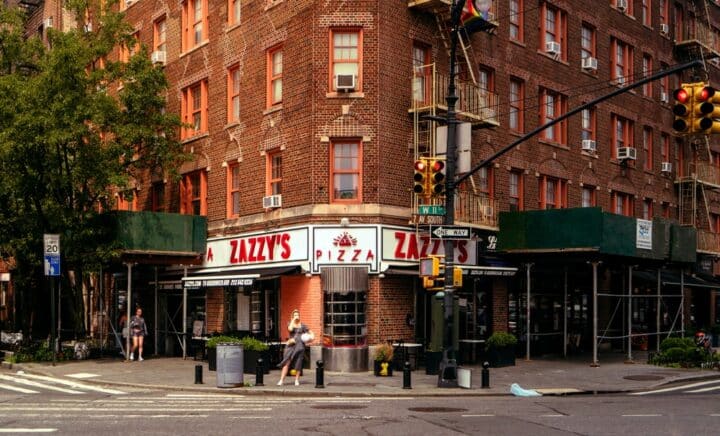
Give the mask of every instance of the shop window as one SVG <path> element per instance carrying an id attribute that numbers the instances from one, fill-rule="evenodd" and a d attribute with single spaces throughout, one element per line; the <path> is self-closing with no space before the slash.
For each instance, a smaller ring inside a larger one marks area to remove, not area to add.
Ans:
<path id="1" fill-rule="evenodd" d="M 340 267 L 336 268 L 323 268 L 321 274 L 324 297 L 324 346 L 358 346 L 365 345 L 367 332 L 366 321 L 366 306 L 368 282 L 367 269 L 363 268 L 351 267 L 345 268 Z"/>

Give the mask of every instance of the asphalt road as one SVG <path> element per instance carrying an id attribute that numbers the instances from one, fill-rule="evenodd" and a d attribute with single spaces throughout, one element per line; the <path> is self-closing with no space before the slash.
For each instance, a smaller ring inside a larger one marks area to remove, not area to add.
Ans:
<path id="1" fill-rule="evenodd" d="M 583 395 L 529 398 L 509 397 L 395 398 L 328 398 L 264 397 L 229 394 L 205 394 L 128 389 L 112 393 L 86 389 L 82 383 L 66 387 L 76 393 L 47 390 L 42 386 L 15 384 L 14 380 L 0 380 L 0 434 L 102 434 L 183 435 L 187 434 L 298 435 L 450 435 L 473 434 L 512 435 L 640 435 L 716 435 L 720 426 L 720 383 L 710 383 L 700 386 L 684 386 L 643 395 Z M 13 386 L 36 392 L 30 393 L 3 389 L 2 386 Z"/>

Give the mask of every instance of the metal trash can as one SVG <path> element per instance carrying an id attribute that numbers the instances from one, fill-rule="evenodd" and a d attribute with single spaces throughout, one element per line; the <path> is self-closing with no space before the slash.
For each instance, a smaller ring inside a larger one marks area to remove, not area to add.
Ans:
<path id="1" fill-rule="evenodd" d="M 243 348 L 242 344 L 236 343 L 219 343 L 216 348 L 216 366 L 217 388 L 224 388 L 243 386 L 244 382 L 243 375 Z"/>

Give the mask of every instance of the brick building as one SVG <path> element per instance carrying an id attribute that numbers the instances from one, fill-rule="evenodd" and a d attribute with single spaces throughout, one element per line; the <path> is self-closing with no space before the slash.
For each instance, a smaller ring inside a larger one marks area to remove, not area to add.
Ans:
<path id="1" fill-rule="evenodd" d="M 414 161 L 443 154 L 442 124 L 423 115 L 445 116 L 451 39 L 449 22 L 450 0 L 328 2 L 316 0 L 190 0 L 170 3 L 152 0 L 120 1 L 140 41 L 171 80 L 167 110 L 178 113 L 188 125 L 180 135 L 194 159 L 183 167 L 179 186 L 158 173 L 138 181 L 134 209 L 204 215 L 208 218 L 207 251 L 200 267 L 164 267 L 155 281 L 133 277 L 140 300 L 160 283 L 156 327 L 168 336 L 179 324 L 202 320 L 205 332 L 240 330 L 271 339 L 283 339 L 290 311 L 300 308 L 304 322 L 321 335 L 329 368 L 364 369 L 367 347 L 390 339 L 425 344 L 424 350 L 439 351 L 439 303 L 417 277 L 418 258 L 443 252 L 441 242 L 429 236 L 428 225 L 441 223 L 441 218 L 418 214 L 418 206 L 441 202 L 411 193 Z M 667 328 L 676 330 L 693 319 L 699 328 L 716 324 L 715 258 L 720 252 L 719 149 L 713 136 L 678 137 L 672 129 L 672 91 L 694 73 L 713 82 L 719 74 L 716 62 L 719 7 L 714 1 L 585 0 L 475 2 L 483 14 L 483 29 L 470 35 L 461 31 L 457 54 L 458 117 L 471 128 L 460 140 L 459 169 L 465 172 L 533 129 L 612 90 L 693 58 L 706 60 L 704 69 L 668 76 L 611 99 L 540 132 L 471 175 L 458 187 L 455 222 L 472 227 L 474 238 L 455 242 L 455 262 L 463 267 L 465 280 L 457 298 L 456 338 L 471 346 L 494 331 L 513 330 L 534 353 L 567 351 L 568 344 L 587 350 L 598 332 L 592 330 L 593 308 L 611 332 L 607 342 L 622 349 L 626 335 L 636 342 Z M 651 222 L 649 241 L 636 242 L 635 230 Z M 181 288 L 190 295 L 181 318 Z M 170 341 L 158 344 L 158 352 L 170 352 Z M 598 291 L 618 296 L 597 300 Z"/>

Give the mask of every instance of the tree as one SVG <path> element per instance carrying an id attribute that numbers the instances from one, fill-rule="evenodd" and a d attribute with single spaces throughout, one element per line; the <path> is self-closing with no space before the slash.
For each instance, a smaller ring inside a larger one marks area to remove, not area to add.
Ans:
<path id="1" fill-rule="evenodd" d="M 164 113 L 168 84 L 161 68 L 151 65 L 146 47 L 139 47 L 126 63 L 111 59 L 121 46 L 134 48 L 136 42 L 122 14 L 88 4 L 88 0 L 71 0 L 65 5 L 78 19 L 77 29 L 66 31 L 47 29 L 47 45 L 37 37 L 24 38 L 24 16 L 20 10 L 0 6 L 0 172 L 0 256 L 14 259 L 16 266 L 13 277 L 18 303 L 18 327 L 32 335 L 34 324 L 40 336 L 46 333 L 49 296 L 42 266 L 42 240 L 44 232 L 61 234 L 63 293 L 72 295 L 73 328 L 79 333 L 83 331 L 83 280 L 117 254 L 98 215 L 115 207 L 115 193 L 132 200 L 134 184 L 152 173 L 176 179 L 175 169 L 187 158 L 177 137 L 180 122 L 177 116 Z M 92 31 L 83 28 L 88 12 L 93 11 Z"/>

